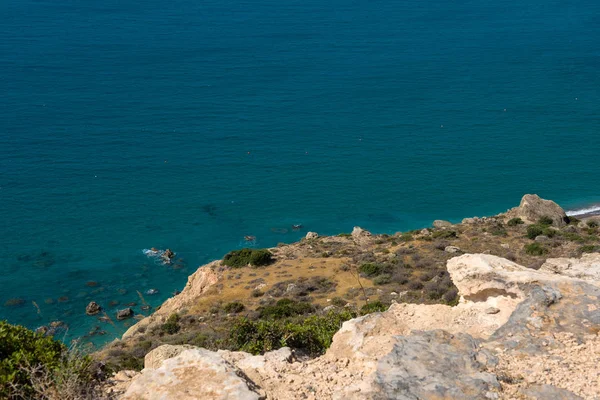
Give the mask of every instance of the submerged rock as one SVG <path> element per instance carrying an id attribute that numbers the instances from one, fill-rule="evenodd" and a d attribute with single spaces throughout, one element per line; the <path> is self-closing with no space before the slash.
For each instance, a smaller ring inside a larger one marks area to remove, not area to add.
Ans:
<path id="1" fill-rule="evenodd" d="M 100 305 L 94 301 L 91 301 L 86 307 L 86 314 L 89 315 L 93 315 L 98 314 L 101 310 L 102 309 Z"/>
<path id="2" fill-rule="evenodd" d="M 129 318 L 131 318 L 134 314 L 133 310 L 129 307 L 118 311 L 117 310 L 116 317 L 119 320 L 123 320 Z"/>

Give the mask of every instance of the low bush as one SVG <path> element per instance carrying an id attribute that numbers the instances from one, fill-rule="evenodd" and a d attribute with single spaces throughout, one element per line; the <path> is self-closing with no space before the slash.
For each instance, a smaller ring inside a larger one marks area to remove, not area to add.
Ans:
<path id="1" fill-rule="evenodd" d="M 364 263 L 366 264 L 362 264 L 359 268 L 359 272 L 363 275 L 369 277 L 371 277 L 376 276 L 382 273 L 384 269 L 382 265 L 378 264 L 370 263 Z"/>
<path id="2" fill-rule="evenodd" d="M 521 218 L 517 217 L 510 219 L 507 223 L 507 225 L 512 227 L 515 226 L 522 224 L 524 224 L 524 222 Z"/>
<path id="3" fill-rule="evenodd" d="M 402 233 L 397 239 L 402 242 L 406 242 L 413 241 L 414 239 L 413 235 L 410 233 Z"/>
<path id="4" fill-rule="evenodd" d="M 452 239 L 457 237 L 457 233 L 455 231 L 449 230 L 436 230 L 431 235 L 433 239 Z"/>
<path id="5" fill-rule="evenodd" d="M 171 335 L 176 333 L 179 332 L 180 328 L 179 321 L 179 315 L 175 313 L 170 315 L 166 322 L 161 326 L 161 331 L 167 334 Z"/>
<path id="6" fill-rule="evenodd" d="M 382 274 L 377 276 L 373 279 L 373 283 L 376 285 L 384 285 L 391 282 L 392 278 L 390 274 Z"/>
<path id="7" fill-rule="evenodd" d="M 243 248 L 245 249 L 235 250 L 230 252 L 224 256 L 223 262 L 224 264 L 233 268 L 240 268 L 248 265 L 257 266 L 262 266 L 270 264 L 273 261 L 272 254 L 268 249 L 257 249 Z"/>
<path id="8" fill-rule="evenodd" d="M 553 221 L 551 217 L 547 216 L 543 216 L 538 220 L 538 224 L 545 226 L 549 226 L 553 224 Z"/>
<path id="9" fill-rule="evenodd" d="M 596 228 L 600 225 L 599 224 L 597 221 L 592 220 L 588 221 L 587 222 L 587 226 L 590 228 Z"/>
<path id="10" fill-rule="evenodd" d="M 274 319 L 278 319 L 311 313 L 315 311 L 315 307 L 311 304 L 307 302 L 300 302 L 285 298 L 279 300 L 273 305 L 264 306 L 257 309 L 259 313 L 259 318 Z"/>
<path id="11" fill-rule="evenodd" d="M 580 250 L 583 253 L 589 253 L 600 252 L 600 246 L 596 245 L 585 245 L 581 247 Z"/>
<path id="12" fill-rule="evenodd" d="M 338 331 L 343 322 L 355 317 L 352 312 L 345 310 L 341 312 L 330 312 L 324 315 L 317 315 L 295 320 L 266 320 L 252 321 L 244 317 L 234 324 L 229 337 L 232 349 L 244 351 L 254 354 L 259 354 L 287 346 L 293 348 L 302 350 L 311 355 L 315 356 L 323 354 L 330 345 L 334 334 Z"/>
<path id="13" fill-rule="evenodd" d="M 386 311 L 389 307 L 390 306 L 384 304 L 380 301 L 373 301 L 361 307 L 360 311 L 361 315 L 364 315 L 376 312 L 381 312 Z"/>
<path id="14" fill-rule="evenodd" d="M 335 297 L 331 300 L 331 304 L 337 307 L 344 307 L 347 303 L 348 302 L 340 297 Z"/>
<path id="15" fill-rule="evenodd" d="M 235 301 L 237 302 L 234 302 L 228 303 L 223 306 L 223 310 L 227 313 L 239 313 L 245 310 L 245 305 L 240 302 Z"/>
<path id="16" fill-rule="evenodd" d="M 534 240 L 537 236 L 544 235 L 548 237 L 553 237 L 557 234 L 557 230 L 554 229 L 547 225 L 538 224 L 534 224 L 527 227 L 527 238 Z"/>
<path id="17" fill-rule="evenodd" d="M 549 251 L 543 246 L 538 243 L 531 243 L 524 246 L 525 252 L 530 255 L 536 256 L 540 256 L 545 254 Z"/>

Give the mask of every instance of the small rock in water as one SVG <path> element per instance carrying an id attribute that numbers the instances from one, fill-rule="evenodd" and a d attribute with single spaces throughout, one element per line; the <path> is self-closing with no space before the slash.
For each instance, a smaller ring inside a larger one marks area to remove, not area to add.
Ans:
<path id="1" fill-rule="evenodd" d="M 150 295 L 154 295 L 159 293 L 158 289 L 153 288 L 148 290 L 147 289 L 146 294 Z"/>
<path id="2" fill-rule="evenodd" d="M 125 304 L 127 307 L 134 307 L 138 304 L 135 302 L 132 302 Z"/>
<path id="3" fill-rule="evenodd" d="M 172 250 L 168 249 L 167 248 L 161 256 L 162 259 L 164 263 L 170 264 L 171 263 L 171 259 L 175 256 L 175 254 Z"/>
<path id="4" fill-rule="evenodd" d="M 70 299 L 66 296 L 62 296 L 57 299 L 59 303 L 60 302 L 66 302 Z"/>
<path id="5" fill-rule="evenodd" d="M 109 302 L 109 307 L 114 307 L 120 304 L 120 302 L 115 300 Z"/>
<path id="6" fill-rule="evenodd" d="M 129 318 L 131 318 L 133 315 L 134 314 L 132 309 L 128 307 L 129 308 L 127 308 L 117 311 L 116 318 L 119 320 L 123 320 Z"/>
<path id="7" fill-rule="evenodd" d="M 93 301 L 89 303 L 86 308 L 86 314 L 89 315 L 93 315 L 98 314 L 101 310 L 101 308 L 99 304 L 94 301 Z"/>
<path id="8" fill-rule="evenodd" d="M 95 281 L 88 281 L 87 283 L 86 281 L 86 286 L 91 287 L 95 287 L 99 285 L 99 283 Z"/>
<path id="9" fill-rule="evenodd" d="M 46 335 L 49 330 L 50 329 L 46 326 L 39 326 L 35 331 L 35 333 L 42 334 L 42 335 Z"/>
<path id="10" fill-rule="evenodd" d="M 151 306 L 147 305 L 144 305 L 140 307 L 142 311 L 145 311 L 150 310 Z"/>

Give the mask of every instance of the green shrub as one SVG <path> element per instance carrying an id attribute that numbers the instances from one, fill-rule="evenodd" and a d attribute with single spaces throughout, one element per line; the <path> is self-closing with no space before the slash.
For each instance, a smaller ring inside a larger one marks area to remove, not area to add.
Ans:
<path id="1" fill-rule="evenodd" d="M 377 276 L 373 279 L 373 283 L 376 285 L 384 285 L 391 282 L 391 275 L 389 274 L 382 274 Z"/>
<path id="2" fill-rule="evenodd" d="M 543 216 L 538 220 L 538 224 L 548 226 L 553 224 L 553 219 L 548 216 Z"/>
<path id="3" fill-rule="evenodd" d="M 62 356 L 66 349 L 64 345 L 49 337 L 45 337 L 21 326 L 10 325 L 5 321 L 0 321 L 0 398 L 7 398 L 13 393 L 10 385 L 15 385 L 21 388 L 28 394 L 32 393 L 31 376 L 20 367 L 40 365 L 50 369 L 54 369 L 60 366 Z"/>
<path id="4" fill-rule="evenodd" d="M 169 334 L 173 334 L 177 333 L 180 329 L 179 322 L 179 315 L 175 313 L 170 315 L 166 322 L 161 326 L 161 330 L 165 333 Z"/>
<path id="5" fill-rule="evenodd" d="M 368 263 L 364 263 L 366 264 L 362 264 L 359 268 L 359 272 L 364 275 L 368 277 L 372 277 L 380 274 L 383 272 L 383 268 L 380 264 Z"/>
<path id="6" fill-rule="evenodd" d="M 381 312 L 385 311 L 390 307 L 380 302 L 382 301 L 375 301 L 369 303 L 362 306 L 360 311 L 361 315 L 364 315 L 376 312 Z"/>
<path id="7" fill-rule="evenodd" d="M 243 311 L 244 311 L 245 307 L 241 302 L 233 302 L 226 304 L 223 308 L 223 310 L 227 313 L 239 313 Z"/>
<path id="8" fill-rule="evenodd" d="M 596 245 L 585 245 L 581 247 L 580 250 L 583 253 L 589 253 L 600 252 L 600 246 Z"/>
<path id="9" fill-rule="evenodd" d="M 530 255 L 539 256 L 546 254 L 548 251 L 547 249 L 538 243 L 531 243 L 524 246 L 525 252 Z"/>
<path id="10" fill-rule="evenodd" d="M 402 233 L 398 239 L 402 242 L 408 242 L 414 240 L 414 238 L 412 234 L 410 233 Z"/>
<path id="11" fill-rule="evenodd" d="M 567 222 L 571 225 L 578 225 L 579 222 L 581 222 L 580 220 L 573 216 L 569 216 L 568 219 L 569 221 Z"/>
<path id="12" fill-rule="evenodd" d="M 228 266 L 235 268 L 240 268 L 248 265 L 257 266 L 262 266 L 270 264 L 273 261 L 272 254 L 268 249 L 257 249 L 243 248 L 245 249 L 235 250 L 230 252 L 224 256 L 223 263 Z"/>
<path id="13" fill-rule="evenodd" d="M 339 329 L 343 322 L 356 316 L 349 311 L 345 310 L 341 312 L 330 312 L 325 315 L 315 315 L 297 320 L 266 320 L 252 321 L 246 318 L 242 318 L 235 323 L 229 337 L 232 349 L 258 354 L 287 346 L 297 349 L 301 349 L 314 356 L 323 354 L 331 344 L 332 337 Z"/>
<path id="14" fill-rule="evenodd" d="M 557 230 L 554 229 L 547 225 L 534 224 L 527 227 L 527 238 L 534 240 L 537 236 L 544 235 L 548 237 L 553 237 L 557 234 Z"/>
<path id="15" fill-rule="evenodd" d="M 450 230 L 437 230 L 432 233 L 432 238 L 435 239 L 449 239 L 456 238 L 458 234 L 454 231 Z"/>
<path id="16" fill-rule="evenodd" d="M 313 305 L 307 302 L 300 302 L 285 298 L 277 301 L 275 305 L 259 307 L 257 310 L 259 313 L 259 318 L 263 318 L 278 319 L 311 313 L 315 311 L 315 309 Z"/>
<path id="17" fill-rule="evenodd" d="M 524 222 L 521 218 L 517 217 L 510 219 L 507 224 L 507 225 L 513 227 L 511 226 L 516 226 L 522 224 L 524 224 Z"/>
<path id="18" fill-rule="evenodd" d="M 341 233 L 337 235 L 338 237 L 349 238 L 353 236 L 349 233 Z"/>
<path id="19" fill-rule="evenodd" d="M 344 307 L 347 303 L 347 301 L 339 297 L 335 297 L 331 300 L 331 304 L 337 307 Z"/>
<path id="20" fill-rule="evenodd" d="M 498 225 L 496 226 L 495 226 L 490 229 L 490 233 L 495 236 L 507 236 L 507 232 L 502 226 Z"/>
<path id="21" fill-rule="evenodd" d="M 591 220 L 589 221 L 587 221 L 587 226 L 590 228 L 597 228 L 599 225 L 597 221 Z"/>

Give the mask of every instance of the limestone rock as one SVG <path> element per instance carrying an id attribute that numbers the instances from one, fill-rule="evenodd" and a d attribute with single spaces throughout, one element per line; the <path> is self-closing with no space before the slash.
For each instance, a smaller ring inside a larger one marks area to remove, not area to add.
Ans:
<path id="1" fill-rule="evenodd" d="M 541 267 L 539 271 L 582 279 L 592 281 L 592 283 L 597 284 L 600 280 L 600 253 L 591 253 L 589 254 L 584 254 L 580 259 L 572 258 L 561 258 L 547 259 L 546 261 Z"/>
<path id="2" fill-rule="evenodd" d="M 354 227 L 352 232 L 351 234 L 354 239 L 357 239 L 365 237 L 370 237 L 371 235 L 371 233 L 370 232 L 359 227 Z"/>
<path id="3" fill-rule="evenodd" d="M 86 314 L 89 315 L 93 315 L 98 314 L 101 310 L 101 308 L 99 304 L 94 301 L 91 301 L 86 307 Z"/>
<path id="4" fill-rule="evenodd" d="M 250 383 L 238 375 L 236 369 L 216 353 L 200 348 L 186 350 L 175 357 L 165 360 L 158 369 L 144 369 L 141 374 L 133 380 L 122 400 L 161 400 L 165 399 L 188 400 L 260 400 L 259 395 L 248 387 Z"/>
<path id="5" fill-rule="evenodd" d="M 535 237 L 535 242 L 542 243 L 548 243 L 550 240 L 551 239 L 547 236 L 543 235 L 539 235 Z"/>
<path id="6" fill-rule="evenodd" d="M 441 228 L 448 228 L 452 227 L 452 223 L 448 222 L 450 221 L 440 220 L 435 220 L 433 223 L 433 227 L 436 228 L 440 229 Z"/>
<path id="7" fill-rule="evenodd" d="M 314 232 L 308 232 L 305 237 L 306 241 L 307 240 L 315 239 L 319 237 L 318 233 Z"/>
<path id="8" fill-rule="evenodd" d="M 175 357 L 184 351 L 190 349 L 196 348 L 195 346 L 189 345 L 173 345 L 165 344 L 158 347 L 147 353 L 144 359 L 144 368 L 149 369 L 154 369 L 159 368 L 162 364 L 164 360 Z"/>
<path id="9" fill-rule="evenodd" d="M 128 307 L 129 308 L 121 309 L 123 310 L 118 310 L 116 314 L 116 318 L 119 320 L 130 318 L 134 315 L 134 313 L 132 309 Z"/>
<path id="10" fill-rule="evenodd" d="M 522 199 L 519 206 L 509 210 L 506 214 L 506 218 L 507 220 L 518 217 L 527 223 L 536 223 L 542 217 L 547 216 L 553 220 L 553 225 L 560 227 L 566 226 L 569 220 L 564 210 L 556 203 L 550 200 L 541 199 L 538 195 L 532 194 L 525 194 Z"/>
<path id="11" fill-rule="evenodd" d="M 457 253 L 461 251 L 461 249 L 455 246 L 452 246 L 450 245 L 445 247 L 444 251 L 448 253 Z"/>

